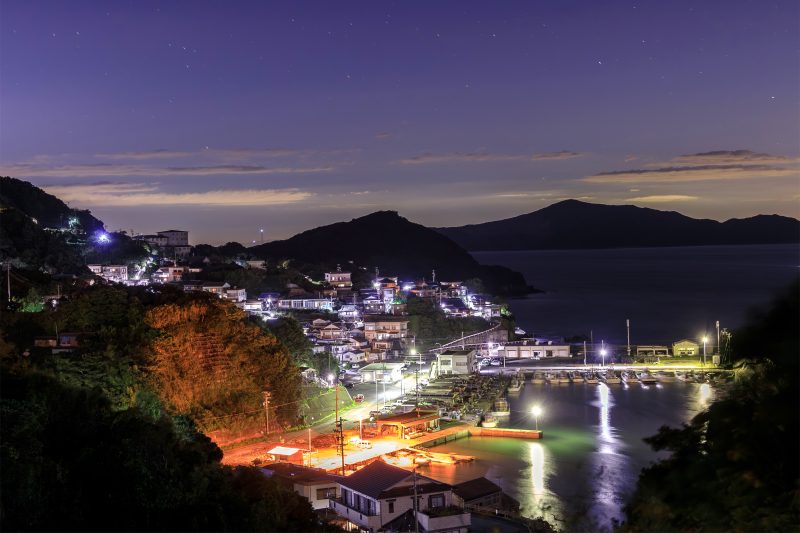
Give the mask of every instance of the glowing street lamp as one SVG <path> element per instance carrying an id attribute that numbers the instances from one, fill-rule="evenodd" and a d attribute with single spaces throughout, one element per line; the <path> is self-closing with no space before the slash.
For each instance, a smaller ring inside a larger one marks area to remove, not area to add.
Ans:
<path id="1" fill-rule="evenodd" d="M 604 348 L 600 350 L 600 352 L 602 359 L 601 366 L 605 366 L 604 360 L 607 353 L 607 350 Z"/>
<path id="2" fill-rule="evenodd" d="M 707 335 L 704 335 L 702 339 L 703 343 L 703 366 L 705 366 L 706 358 L 706 348 L 708 340 L 708 339 Z"/>
<path id="3" fill-rule="evenodd" d="M 334 376 L 333 373 L 330 373 L 328 376 L 328 380 L 330 384 L 331 388 L 333 385 Z"/>
<path id="4" fill-rule="evenodd" d="M 103 243 L 107 243 L 111 240 L 110 239 L 109 235 L 105 233 L 101 233 L 97 238 L 98 242 Z"/>
<path id="5" fill-rule="evenodd" d="M 538 419 L 540 415 L 541 417 L 542 411 L 542 410 L 540 406 L 536 405 L 531 410 L 532 415 L 534 416 L 535 422 L 535 428 L 538 432 Z"/>

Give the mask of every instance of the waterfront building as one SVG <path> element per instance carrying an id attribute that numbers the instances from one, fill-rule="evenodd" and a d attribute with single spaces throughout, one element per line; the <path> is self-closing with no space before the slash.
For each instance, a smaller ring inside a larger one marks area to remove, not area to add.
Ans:
<path id="1" fill-rule="evenodd" d="M 437 355 L 437 367 L 439 375 L 453 375 L 451 374 L 464 375 L 471 374 L 477 370 L 476 350 L 446 350 Z"/>
<path id="2" fill-rule="evenodd" d="M 657 345 L 640 345 L 636 347 L 636 355 L 646 357 L 660 357 L 669 356 L 669 349 L 667 346 Z"/>
<path id="3" fill-rule="evenodd" d="M 673 356 L 693 356 L 699 354 L 700 345 L 698 343 L 688 339 L 684 339 L 673 343 Z"/>
<path id="4" fill-rule="evenodd" d="M 363 382 L 394 383 L 402 379 L 402 371 L 403 363 L 385 362 L 377 362 L 365 366 L 358 370 Z"/>
<path id="5" fill-rule="evenodd" d="M 512 359 L 533 359 L 570 357 L 570 346 L 566 344 L 554 344 L 550 341 L 543 343 L 539 341 L 519 341 L 521 342 L 508 343 L 499 347 L 497 351 L 497 356 Z"/>
<path id="6" fill-rule="evenodd" d="M 464 508 L 483 507 L 494 510 L 499 509 L 503 503 L 503 491 L 499 486 L 484 477 L 479 477 L 453 486 L 454 498 L 454 503 Z"/>
<path id="7" fill-rule="evenodd" d="M 471 515 L 453 506 L 453 492 L 451 486 L 377 460 L 357 472 L 338 480 L 339 496 L 332 500 L 330 508 L 349 524 L 345 524 L 345 529 L 349 530 L 354 526 L 373 532 L 381 530 L 407 531 L 415 529 L 415 521 L 418 530 L 423 532 L 446 531 L 465 533 L 471 524 Z"/>
<path id="8" fill-rule="evenodd" d="M 438 410 L 416 410 L 398 414 L 378 419 L 378 423 L 381 435 L 392 435 L 398 438 L 405 439 L 412 439 L 418 436 L 423 435 L 427 432 L 439 430 L 439 425 L 440 415 Z"/>

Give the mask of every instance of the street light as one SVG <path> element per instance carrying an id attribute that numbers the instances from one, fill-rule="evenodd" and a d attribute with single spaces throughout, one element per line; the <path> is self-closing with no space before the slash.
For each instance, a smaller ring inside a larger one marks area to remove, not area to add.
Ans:
<path id="1" fill-rule="evenodd" d="M 538 432 L 538 419 L 540 415 L 541 417 L 542 411 L 542 410 L 540 406 L 536 405 L 531 409 L 531 413 L 532 413 L 535 419 L 535 428 Z"/>
<path id="2" fill-rule="evenodd" d="M 604 367 L 605 365 L 604 361 L 607 353 L 607 350 L 604 348 L 600 350 L 601 358 L 602 356 L 601 362 L 601 366 Z"/>
<path id="3" fill-rule="evenodd" d="M 706 347 L 708 339 L 708 338 L 705 334 L 702 339 L 703 343 L 703 367 L 705 366 L 706 358 Z"/>

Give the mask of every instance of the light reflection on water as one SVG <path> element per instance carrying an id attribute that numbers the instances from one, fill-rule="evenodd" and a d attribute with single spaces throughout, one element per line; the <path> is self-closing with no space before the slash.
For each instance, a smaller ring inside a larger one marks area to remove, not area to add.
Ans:
<path id="1" fill-rule="evenodd" d="M 543 516 L 565 530 L 594 530 L 610 527 L 612 519 L 621 520 L 623 503 L 634 488 L 640 469 L 664 454 L 656 454 L 641 440 L 656 433 L 661 425 L 678 427 L 707 405 L 714 389 L 700 385 L 676 382 L 665 384 L 662 388 L 618 385 L 533 385 L 528 383 L 518 396 L 509 398 L 512 411 L 508 426 L 533 429 L 535 422 L 530 414 L 531 405 L 542 405 L 543 413 L 538 422 L 545 436 L 541 441 L 506 438 L 476 437 L 448 443 L 434 449 L 475 456 L 474 462 L 450 466 L 433 464 L 419 470 L 423 474 L 452 484 L 484 476 L 502 487 L 506 493 L 520 502 L 523 514 L 530 517 Z"/>

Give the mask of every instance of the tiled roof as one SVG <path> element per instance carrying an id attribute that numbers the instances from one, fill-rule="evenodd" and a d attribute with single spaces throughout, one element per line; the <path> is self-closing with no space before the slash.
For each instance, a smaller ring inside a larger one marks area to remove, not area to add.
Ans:
<path id="1" fill-rule="evenodd" d="M 484 477 L 480 477 L 475 479 L 460 483 L 453 486 L 453 492 L 467 502 L 475 499 L 483 497 L 503 491 L 500 487 Z"/>
<path id="2" fill-rule="evenodd" d="M 409 471 L 387 464 L 381 460 L 377 460 L 351 475 L 344 478 L 339 481 L 341 485 L 359 493 L 363 494 L 376 499 L 379 498 L 382 492 L 391 488 L 398 483 L 412 475 Z"/>
<path id="3" fill-rule="evenodd" d="M 451 486 L 446 484 L 428 479 L 418 475 L 416 491 L 417 495 L 421 495 L 447 491 L 451 490 Z M 413 496 L 415 486 L 411 485 L 396 487 L 385 490 L 379 494 L 379 498 L 382 499 L 409 496 Z"/>

